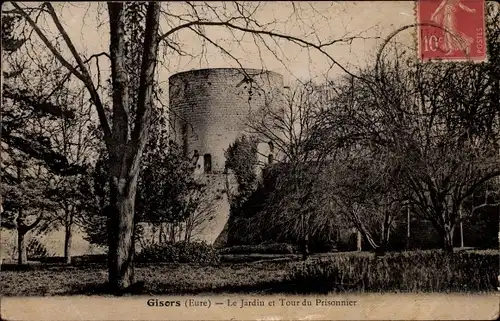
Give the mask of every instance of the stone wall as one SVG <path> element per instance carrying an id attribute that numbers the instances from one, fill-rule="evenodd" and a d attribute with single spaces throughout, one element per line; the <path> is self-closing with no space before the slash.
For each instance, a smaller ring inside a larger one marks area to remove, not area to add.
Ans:
<path id="1" fill-rule="evenodd" d="M 278 106 L 282 100 L 283 77 L 277 73 L 252 69 L 202 69 L 179 73 L 170 77 L 169 82 L 171 121 L 177 142 L 184 146 L 188 156 L 199 155 L 198 162 L 200 172 L 205 166 L 205 161 L 211 159 L 211 171 L 223 171 L 225 163 L 224 152 L 237 137 L 245 132 L 246 121 L 251 114 L 256 112 L 265 105 Z"/>

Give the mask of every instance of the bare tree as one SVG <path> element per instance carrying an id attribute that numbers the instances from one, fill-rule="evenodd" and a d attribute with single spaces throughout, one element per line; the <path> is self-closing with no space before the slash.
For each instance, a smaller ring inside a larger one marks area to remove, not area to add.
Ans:
<path id="1" fill-rule="evenodd" d="M 217 199 L 217 195 L 210 195 L 207 190 L 206 186 L 203 188 L 194 190 L 186 197 L 189 197 L 193 205 L 190 209 L 190 215 L 186 219 L 184 223 L 184 241 L 189 242 L 191 241 L 193 237 L 199 235 L 206 226 L 206 224 L 213 220 L 215 216 L 215 204 L 214 200 Z"/>
<path id="2" fill-rule="evenodd" d="M 315 130 L 320 120 L 321 112 L 328 103 L 331 94 L 328 85 L 317 85 L 311 82 L 299 83 L 285 91 L 283 109 L 277 109 L 269 104 L 248 119 L 248 132 L 262 141 L 267 141 L 275 148 L 274 168 L 281 167 L 274 172 L 279 173 L 277 178 L 275 187 L 265 209 L 261 214 L 256 216 L 254 224 L 266 223 L 268 228 L 273 228 L 278 224 L 284 229 L 282 233 L 292 233 L 300 235 L 301 240 L 303 259 L 307 258 L 309 251 L 308 247 L 311 235 L 323 230 L 316 222 L 326 223 L 317 217 L 325 213 L 319 209 L 318 186 L 323 168 L 327 162 L 332 160 L 337 149 L 333 146 L 328 152 L 317 145 L 323 145 Z M 328 160 L 324 157 L 328 154 Z M 272 216 L 272 222 L 268 221 Z"/>
<path id="3" fill-rule="evenodd" d="M 398 195 L 395 201 L 411 205 L 417 215 L 431 221 L 441 236 L 443 250 L 452 251 L 454 227 L 461 221 L 460 209 L 464 200 L 471 196 L 479 187 L 500 174 L 497 153 L 498 145 L 498 128 L 494 121 L 495 111 L 489 103 L 488 93 L 491 89 L 491 78 L 484 78 L 481 65 L 466 64 L 423 64 L 410 62 L 400 53 L 381 61 L 373 73 L 369 71 L 345 88 L 346 94 L 341 95 L 336 108 L 332 108 L 323 117 L 330 119 L 329 123 L 342 127 L 357 144 L 374 155 L 383 155 L 391 165 L 391 176 L 397 179 L 398 184 L 408 189 Z M 330 127 L 332 135 L 339 132 L 337 128 Z"/>
<path id="4" fill-rule="evenodd" d="M 384 254 L 388 247 L 391 231 L 395 222 L 401 214 L 403 205 L 404 186 L 398 178 L 397 168 L 392 167 L 393 163 L 388 155 L 381 153 L 374 153 L 364 148 L 352 149 L 342 157 L 338 157 L 336 162 L 332 163 L 329 169 L 329 176 L 330 180 L 325 183 L 325 192 L 330 198 L 332 202 L 332 213 L 339 215 L 357 229 L 362 237 L 377 254 Z"/>

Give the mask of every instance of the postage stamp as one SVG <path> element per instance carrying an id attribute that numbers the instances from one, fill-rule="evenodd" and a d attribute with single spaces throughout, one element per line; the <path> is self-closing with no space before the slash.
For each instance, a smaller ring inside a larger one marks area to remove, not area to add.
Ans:
<path id="1" fill-rule="evenodd" d="M 461 60 L 482 61 L 486 60 L 485 17 L 485 4 L 484 0 L 418 0 L 417 5 L 417 12 L 419 27 L 418 47 L 419 49 L 419 58 L 423 60 L 430 60 L 435 59 L 456 61 Z"/>

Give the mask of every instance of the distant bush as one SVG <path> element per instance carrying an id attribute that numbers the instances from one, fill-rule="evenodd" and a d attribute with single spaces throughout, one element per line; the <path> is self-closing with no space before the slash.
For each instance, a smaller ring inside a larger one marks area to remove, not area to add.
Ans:
<path id="1" fill-rule="evenodd" d="M 485 253 L 481 254 L 461 251 L 451 254 L 447 254 L 440 251 L 415 251 L 411 252 L 392 253 L 379 257 L 371 256 L 339 255 L 332 258 L 320 260 L 304 265 L 296 266 L 287 277 L 287 282 L 295 291 L 305 293 L 325 293 L 333 291 L 380 292 L 484 292 L 496 290 L 499 265 L 498 253 Z"/>
<path id="2" fill-rule="evenodd" d="M 178 242 L 176 243 L 168 243 L 151 245 L 145 248 L 137 255 L 136 260 L 137 262 L 146 263 L 158 263 L 162 262 L 169 263 L 183 263 L 212 264 L 216 264 L 220 262 L 220 258 L 219 254 L 215 248 L 205 242 Z"/>
<path id="3" fill-rule="evenodd" d="M 268 243 L 270 244 L 250 245 L 241 245 L 224 248 L 220 250 L 220 254 L 293 254 L 297 252 L 296 248 L 290 244 L 282 243 Z"/>
<path id="4" fill-rule="evenodd" d="M 49 256 L 51 256 L 51 254 L 45 245 L 38 240 L 36 239 L 32 239 L 28 242 L 26 250 L 28 258 L 45 258 Z"/>
<path id="5" fill-rule="evenodd" d="M 82 265 L 100 263 L 106 263 L 107 261 L 107 254 L 85 254 L 87 255 L 76 256 L 72 257 L 72 264 L 75 265 Z"/>

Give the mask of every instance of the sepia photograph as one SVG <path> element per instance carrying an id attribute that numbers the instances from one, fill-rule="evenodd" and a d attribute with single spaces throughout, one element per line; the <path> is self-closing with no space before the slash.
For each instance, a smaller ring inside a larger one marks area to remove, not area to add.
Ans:
<path id="1" fill-rule="evenodd" d="M 500 318 L 500 4 L 483 0 L 418 0 L 405 1 L 37 2 L 7 2 L 2 5 L 1 24 L 2 78 L 0 124 L 0 240 L 0 272 L 1 318 L 7 320 L 201 320 L 455 319 Z"/>

